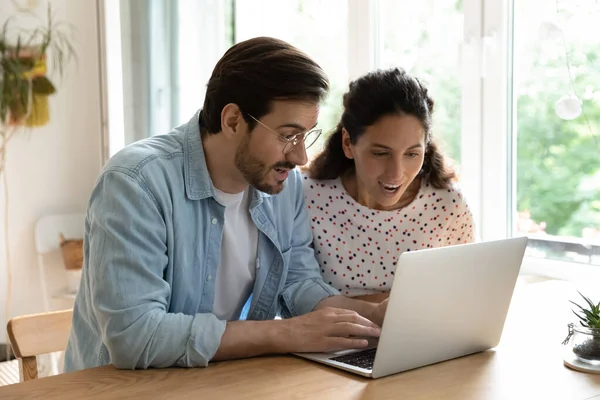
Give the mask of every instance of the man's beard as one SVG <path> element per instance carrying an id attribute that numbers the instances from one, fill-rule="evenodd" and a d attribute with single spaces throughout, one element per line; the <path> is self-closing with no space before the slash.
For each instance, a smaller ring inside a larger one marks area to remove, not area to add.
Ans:
<path id="1" fill-rule="evenodd" d="M 253 156 L 249 149 L 249 143 L 250 139 L 248 135 L 238 147 L 236 151 L 235 160 L 235 165 L 242 174 L 244 178 L 251 186 L 260 191 L 269 194 L 279 194 L 283 189 L 283 181 L 273 186 L 267 182 L 269 174 L 276 168 L 294 169 L 297 166 L 287 161 L 280 161 L 268 167 L 259 159 Z"/>

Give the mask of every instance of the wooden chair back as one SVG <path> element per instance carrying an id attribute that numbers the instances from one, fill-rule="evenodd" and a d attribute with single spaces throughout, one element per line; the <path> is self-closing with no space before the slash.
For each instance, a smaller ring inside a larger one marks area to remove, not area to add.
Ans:
<path id="1" fill-rule="evenodd" d="M 20 381 L 25 381 L 38 378 L 37 360 L 37 356 L 43 354 L 66 350 L 66 348 L 71 328 L 73 311 L 70 309 L 52 312 L 20 316 L 14 318 L 9 321 L 7 327 L 8 336 L 14 352 L 19 361 Z"/>

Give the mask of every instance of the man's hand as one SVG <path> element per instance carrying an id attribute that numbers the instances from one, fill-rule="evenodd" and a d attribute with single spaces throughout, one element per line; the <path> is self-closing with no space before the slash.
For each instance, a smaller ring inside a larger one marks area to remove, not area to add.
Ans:
<path id="1" fill-rule="evenodd" d="M 379 337 L 381 328 L 368 319 L 351 310 L 327 307 L 301 316 L 288 319 L 280 322 L 283 326 L 283 330 L 278 342 L 279 351 L 284 353 L 293 352 L 325 352 L 346 349 L 365 348 L 368 344 L 367 339 L 361 339 L 352 337 Z"/>
<path id="2" fill-rule="evenodd" d="M 228 321 L 218 349 L 211 361 L 216 361 L 250 357 L 266 354 L 298 352 L 323 352 L 347 349 L 363 348 L 368 346 L 368 337 L 379 337 L 381 330 L 377 323 L 382 323 L 387 305 L 387 300 L 379 304 L 353 299 L 338 294 L 324 299 L 317 304 L 313 312 L 300 316 L 281 320 L 259 321 Z"/>
<path id="3" fill-rule="evenodd" d="M 320 301 L 313 310 L 317 310 L 329 307 L 339 308 L 349 310 L 353 310 L 376 324 L 380 327 L 382 326 L 387 306 L 387 298 L 389 295 L 389 291 L 388 293 L 376 294 L 382 298 L 378 302 L 362 300 L 356 297 L 353 298 L 340 295 L 331 296 Z"/>

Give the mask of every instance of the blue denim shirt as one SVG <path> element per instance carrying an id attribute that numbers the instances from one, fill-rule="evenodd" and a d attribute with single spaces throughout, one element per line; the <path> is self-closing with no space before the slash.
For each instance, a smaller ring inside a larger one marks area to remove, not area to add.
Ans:
<path id="1" fill-rule="evenodd" d="M 226 324 L 212 313 L 218 264 L 219 266 L 225 207 L 218 202 L 207 168 L 196 114 L 190 121 L 167 134 L 146 139 L 126 147 L 108 161 L 93 190 L 86 215 L 84 241 L 84 261 L 81 285 L 74 304 L 73 326 L 65 356 L 65 372 L 112 363 L 120 369 L 178 366 L 186 367 L 206 366 L 218 349 Z M 273 319 L 278 314 L 288 317 L 309 313 L 319 301 L 339 292 L 323 282 L 311 246 L 312 238 L 299 172 L 290 174 L 282 193 L 273 196 L 254 190 L 250 206 L 251 216 L 259 231 L 256 277 L 246 319 L 259 320 Z"/>

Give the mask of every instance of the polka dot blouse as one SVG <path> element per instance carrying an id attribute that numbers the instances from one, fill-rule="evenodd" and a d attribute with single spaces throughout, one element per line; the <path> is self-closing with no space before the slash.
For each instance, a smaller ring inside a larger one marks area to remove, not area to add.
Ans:
<path id="1" fill-rule="evenodd" d="M 472 215 L 460 191 L 455 187 L 448 189 L 436 189 L 424 182 L 412 203 L 401 209 L 390 211 L 373 210 L 358 203 L 345 191 L 340 179 L 320 181 L 303 176 L 304 192 L 314 238 L 314 246 L 321 273 L 325 281 L 345 295 L 352 296 L 376 293 L 389 290 L 392 282 L 398 256 L 402 252 L 473 242 L 474 234 Z"/>

